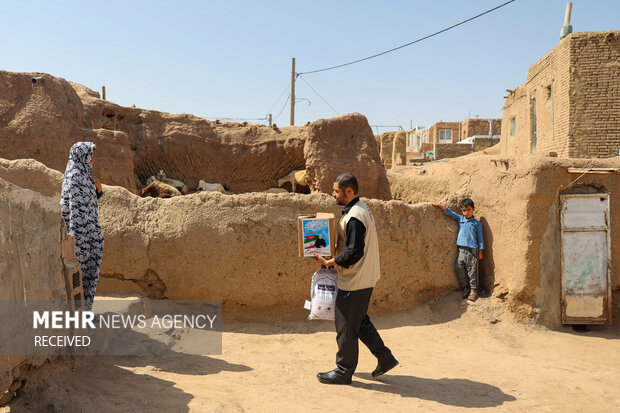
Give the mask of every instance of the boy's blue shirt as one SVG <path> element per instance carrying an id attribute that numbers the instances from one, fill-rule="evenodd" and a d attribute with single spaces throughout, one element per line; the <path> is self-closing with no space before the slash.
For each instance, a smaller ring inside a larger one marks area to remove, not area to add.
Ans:
<path id="1" fill-rule="evenodd" d="M 473 217 L 469 220 L 462 215 L 458 214 L 447 208 L 443 212 L 443 214 L 457 221 L 459 226 L 459 229 L 457 239 L 457 246 L 461 246 L 483 250 L 484 246 L 482 227 L 481 223 Z"/>

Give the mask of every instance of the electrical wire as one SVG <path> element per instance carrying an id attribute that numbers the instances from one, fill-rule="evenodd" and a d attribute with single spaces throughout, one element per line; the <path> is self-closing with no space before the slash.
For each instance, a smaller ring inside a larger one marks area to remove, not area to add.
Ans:
<path id="1" fill-rule="evenodd" d="M 339 112 L 335 109 L 309 84 L 300 73 L 297 76 L 302 79 L 319 98 L 325 103 L 338 115 L 339 115 Z"/>
<path id="2" fill-rule="evenodd" d="M 320 72 L 330 70 L 350 65 L 371 59 L 400 49 L 422 41 L 447 31 L 494 11 L 511 3 L 517 0 L 510 0 L 494 8 L 488 10 L 484 12 L 439 31 L 394 48 L 371 56 L 346 63 L 321 69 L 310 71 L 297 73 L 300 75 L 305 74 L 317 73 Z"/>
<path id="3" fill-rule="evenodd" d="M 281 110 L 273 119 L 274 120 L 276 120 L 282 113 L 286 107 L 290 99 L 290 92 Z"/>
<path id="4" fill-rule="evenodd" d="M 281 99 L 282 97 L 290 87 L 291 83 L 290 81 L 289 81 L 286 87 L 272 106 L 266 113 L 269 114 Z"/>

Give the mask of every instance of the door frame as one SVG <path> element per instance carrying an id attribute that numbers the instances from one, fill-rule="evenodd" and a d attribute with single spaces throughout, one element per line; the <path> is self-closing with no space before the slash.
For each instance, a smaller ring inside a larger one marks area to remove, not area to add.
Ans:
<path id="1" fill-rule="evenodd" d="M 612 296 L 611 273 L 611 263 L 612 259 L 611 252 L 611 242 L 610 238 L 611 232 L 610 202 L 608 193 L 595 193 L 591 194 L 560 194 L 560 231 L 561 253 L 561 312 L 562 324 L 612 324 Z M 598 317 L 582 317 L 566 316 L 566 310 L 565 263 L 564 258 L 564 232 L 600 232 L 604 230 L 606 233 L 607 255 L 606 269 L 607 295 L 604 299 L 602 316 Z M 606 225 L 604 229 L 598 228 L 594 229 L 582 228 L 572 228 L 567 231 L 564 227 L 564 208 L 566 200 L 570 198 L 605 198 L 605 215 Z"/>

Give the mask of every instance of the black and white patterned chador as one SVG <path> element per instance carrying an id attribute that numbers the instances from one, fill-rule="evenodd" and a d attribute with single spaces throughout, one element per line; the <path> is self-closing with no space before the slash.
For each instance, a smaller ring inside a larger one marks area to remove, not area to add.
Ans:
<path id="1" fill-rule="evenodd" d="M 82 276 L 86 310 L 91 311 L 98 280 L 104 245 L 104 237 L 98 221 L 98 199 L 93 177 L 91 161 L 95 145 L 90 142 L 77 142 L 71 148 L 62 184 L 60 203 L 61 207 L 61 214 L 65 221 L 69 234 L 74 236 L 76 241 L 76 259 L 82 266 Z"/>

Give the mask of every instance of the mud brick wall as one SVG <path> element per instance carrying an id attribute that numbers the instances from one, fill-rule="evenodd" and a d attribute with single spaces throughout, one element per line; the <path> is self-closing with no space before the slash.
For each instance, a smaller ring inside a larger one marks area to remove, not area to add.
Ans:
<path id="1" fill-rule="evenodd" d="M 554 151 L 560 157 L 580 158 L 603 158 L 613 156 L 620 147 L 620 81 L 620 31 L 574 33 L 566 37 L 553 49 L 529 68 L 526 82 L 508 93 L 505 103 L 501 129 L 501 153 L 505 155 L 536 153 L 545 156 Z M 534 109 L 536 116 L 536 146 L 534 151 L 532 146 Z M 516 131 L 512 134 L 512 120 L 516 121 Z"/>
<path id="2" fill-rule="evenodd" d="M 580 36 L 571 37 L 570 42 L 571 88 L 569 97 L 570 105 L 569 157 L 597 157 L 602 158 L 615 156 L 620 147 L 620 31 L 613 32 L 590 33 Z"/>
<path id="3" fill-rule="evenodd" d="M 489 121 L 493 120 L 492 127 L 492 135 L 501 135 L 501 127 L 502 119 L 482 119 L 478 118 L 473 119 L 469 118 L 461 122 L 461 136 L 460 140 L 463 140 L 469 137 L 477 135 L 489 135 Z"/>
<path id="4" fill-rule="evenodd" d="M 499 143 L 500 142 L 500 138 L 476 138 L 474 142 L 474 150 L 472 151 L 476 152 L 489 148 Z"/>
<path id="5" fill-rule="evenodd" d="M 472 153 L 472 144 L 440 144 L 426 143 L 421 146 L 420 152 L 424 152 L 435 151 L 435 159 L 453 158 L 465 155 Z"/>
<path id="6" fill-rule="evenodd" d="M 0 290 L 0 299 L 4 301 L 43 300 L 67 300 L 63 269 L 61 240 L 66 237 L 58 201 L 31 190 L 23 189 L 0 177 L 0 282 L 2 286 Z M 15 391 L 20 388 L 30 369 L 41 365 L 54 357 L 41 355 L 0 355 L 0 406 L 11 400 Z"/>

